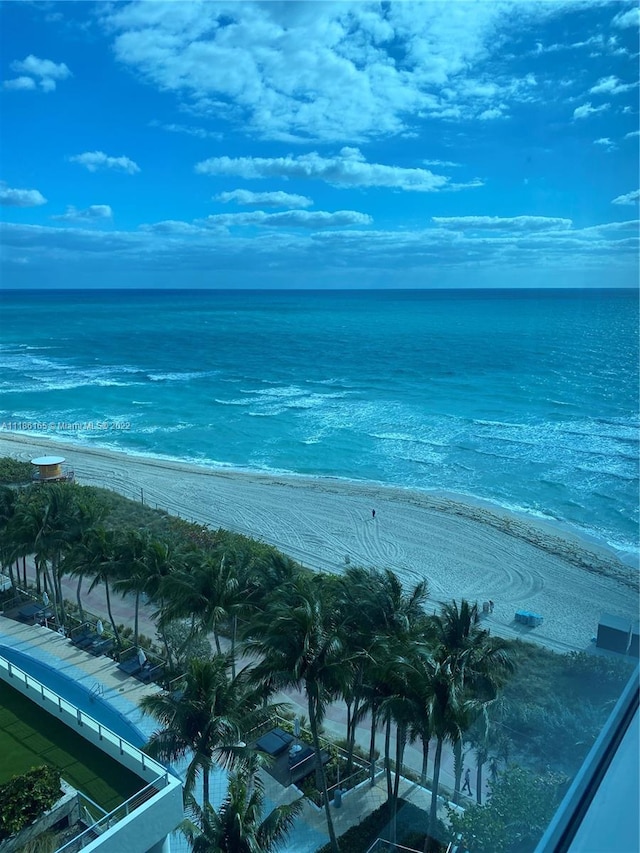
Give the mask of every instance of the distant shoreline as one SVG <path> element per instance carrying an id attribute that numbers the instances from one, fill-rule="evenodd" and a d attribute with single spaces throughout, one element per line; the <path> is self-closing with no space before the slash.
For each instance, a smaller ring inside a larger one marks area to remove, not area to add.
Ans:
<path id="1" fill-rule="evenodd" d="M 392 568 L 407 587 L 426 577 L 430 586 L 432 606 L 461 597 L 480 603 L 492 599 L 496 610 L 483 620 L 492 633 L 535 640 L 557 651 L 589 650 L 603 610 L 636 621 L 638 610 L 638 572 L 620 562 L 605 550 L 557 532 L 551 525 L 528 523 L 511 514 L 492 511 L 478 504 L 460 502 L 444 494 L 434 495 L 397 488 L 336 480 L 264 475 L 231 470 L 219 470 L 25 436 L 0 435 L 0 455 L 28 459 L 51 450 L 62 451 L 80 484 L 107 488 L 211 528 L 227 528 L 268 543 L 312 569 L 341 573 L 347 564 Z M 515 611 L 522 608 L 542 614 L 545 623 L 537 629 L 524 629 L 514 621 Z"/>

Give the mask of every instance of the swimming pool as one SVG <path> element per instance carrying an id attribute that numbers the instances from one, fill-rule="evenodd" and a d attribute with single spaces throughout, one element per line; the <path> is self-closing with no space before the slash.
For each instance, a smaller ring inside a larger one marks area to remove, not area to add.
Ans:
<path id="1" fill-rule="evenodd" d="M 73 679 L 58 671 L 52 666 L 32 656 L 0 643 L 0 655 L 48 688 L 65 699 L 84 713 L 134 746 L 140 748 L 145 744 L 148 738 L 121 712 L 116 709 L 109 701 L 105 700 Z"/>

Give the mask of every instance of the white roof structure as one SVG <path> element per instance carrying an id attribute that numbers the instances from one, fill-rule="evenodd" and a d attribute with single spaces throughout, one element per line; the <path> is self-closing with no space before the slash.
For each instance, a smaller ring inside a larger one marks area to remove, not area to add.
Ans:
<path id="1" fill-rule="evenodd" d="M 56 456 L 43 456 L 31 460 L 31 464 L 35 465 L 42 466 L 56 465 L 64 463 L 65 459 L 64 457 Z"/>

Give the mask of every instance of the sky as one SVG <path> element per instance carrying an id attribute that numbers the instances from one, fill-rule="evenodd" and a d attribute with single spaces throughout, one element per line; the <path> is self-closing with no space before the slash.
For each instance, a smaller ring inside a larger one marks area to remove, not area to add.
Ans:
<path id="1" fill-rule="evenodd" d="M 23 2 L 0 2 L 0 198 L 1 204 L 0 287 L 9 288 L 449 288 L 472 287 L 636 287 L 638 283 L 639 105 L 638 72 L 640 10 L 637 3 L 566 0 L 428 0 L 421 2 L 155 2 Z"/>

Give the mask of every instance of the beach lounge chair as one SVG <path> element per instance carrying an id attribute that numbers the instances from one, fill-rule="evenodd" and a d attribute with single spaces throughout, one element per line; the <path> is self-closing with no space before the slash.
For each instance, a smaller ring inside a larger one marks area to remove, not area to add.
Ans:
<path id="1" fill-rule="evenodd" d="M 73 631 L 70 635 L 70 639 L 73 645 L 77 645 L 88 637 L 94 635 L 95 633 L 92 628 L 88 624 L 84 624 L 78 628 Z"/>
<path id="2" fill-rule="evenodd" d="M 256 743 L 256 749 L 264 752 L 274 757 L 280 755 L 294 740 L 293 736 L 279 728 L 275 728 L 261 737 Z"/>
<path id="3" fill-rule="evenodd" d="M 309 746 L 305 746 L 299 751 L 289 755 L 289 765 L 290 783 L 295 784 L 303 780 L 316 769 L 316 757 L 315 750 Z M 323 765 L 327 763 L 330 759 L 330 754 L 325 750 L 321 750 L 320 757 Z"/>
<path id="4" fill-rule="evenodd" d="M 149 684 L 161 675 L 164 670 L 164 666 L 160 664 L 155 665 L 151 664 L 147 661 L 138 673 L 134 673 L 134 677 L 145 684 Z"/>
<path id="5" fill-rule="evenodd" d="M 97 632 L 91 631 L 91 632 L 82 637 L 79 641 L 73 641 L 77 648 L 87 651 L 92 645 L 101 640 L 100 636 Z"/>
<path id="6" fill-rule="evenodd" d="M 115 643 L 114 638 L 104 638 L 92 643 L 86 650 L 91 654 L 95 656 L 99 656 L 107 653 L 114 647 Z"/>
<path id="7" fill-rule="evenodd" d="M 42 604 L 36 603 L 30 603 L 20 609 L 17 615 L 19 621 L 29 624 L 33 624 L 37 619 L 52 615 L 51 611 L 47 611 L 46 607 Z"/>
<path id="8" fill-rule="evenodd" d="M 117 668 L 123 672 L 128 675 L 135 676 L 143 669 L 143 665 L 141 664 L 136 656 L 135 656 L 125 661 L 120 663 L 119 663 Z"/>

